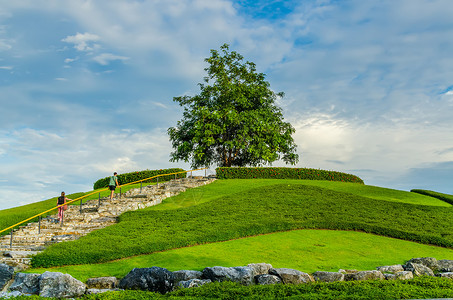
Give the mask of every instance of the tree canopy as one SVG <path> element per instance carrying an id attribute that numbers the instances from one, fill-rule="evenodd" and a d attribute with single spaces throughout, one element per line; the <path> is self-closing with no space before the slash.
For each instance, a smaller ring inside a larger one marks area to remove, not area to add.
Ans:
<path id="1" fill-rule="evenodd" d="M 178 121 L 176 127 L 169 127 L 168 132 L 174 151 L 170 156 L 170 161 L 181 161 L 190 162 L 193 168 L 208 166 L 215 164 L 223 167 L 271 164 L 273 162 L 281 159 L 286 163 L 294 164 L 298 162 L 298 156 L 292 135 L 295 131 L 291 124 L 283 121 L 282 110 L 275 103 L 278 97 L 283 97 L 285 93 L 275 93 L 270 89 L 270 85 L 265 79 L 265 74 L 256 71 L 256 65 L 250 61 L 243 62 L 243 56 L 234 51 L 229 52 L 229 45 L 225 44 L 219 50 L 211 50 L 211 56 L 204 60 L 210 65 L 204 69 L 207 73 L 203 83 L 199 83 L 200 93 L 194 96 L 185 96 L 173 97 L 174 101 L 179 103 L 184 109 L 182 120 Z"/>

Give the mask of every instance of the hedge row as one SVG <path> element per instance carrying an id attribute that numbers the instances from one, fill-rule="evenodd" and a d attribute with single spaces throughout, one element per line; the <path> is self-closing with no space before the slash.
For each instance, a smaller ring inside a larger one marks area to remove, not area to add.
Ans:
<path id="1" fill-rule="evenodd" d="M 252 179 L 256 178 L 265 179 L 293 179 L 316 180 L 322 180 L 335 181 L 350 182 L 364 184 L 363 180 L 355 175 L 334 171 L 329 171 L 316 169 L 302 168 L 264 167 L 257 168 L 233 167 L 235 168 L 222 167 L 216 168 L 216 177 L 219 179 Z"/>
<path id="2" fill-rule="evenodd" d="M 133 172 L 121 174 L 117 175 L 118 179 L 118 183 L 121 185 L 133 182 L 152 177 L 158 175 L 162 174 L 166 174 L 179 172 L 183 172 L 186 170 L 179 168 L 172 168 L 170 169 L 146 170 Z M 97 180 L 94 184 L 94 189 L 104 188 L 108 186 L 110 180 L 110 176 Z M 173 175 L 165 176 L 159 177 L 159 181 L 167 181 L 176 177 Z M 184 178 L 188 175 L 185 173 L 181 173 L 176 175 L 178 179 L 179 178 Z M 146 182 L 151 182 L 149 181 L 143 181 Z"/>
<path id="3" fill-rule="evenodd" d="M 433 197 L 448 203 L 453 205 L 453 195 L 445 194 L 428 190 L 418 189 L 412 189 L 411 192 L 412 192 L 428 196 Z"/>

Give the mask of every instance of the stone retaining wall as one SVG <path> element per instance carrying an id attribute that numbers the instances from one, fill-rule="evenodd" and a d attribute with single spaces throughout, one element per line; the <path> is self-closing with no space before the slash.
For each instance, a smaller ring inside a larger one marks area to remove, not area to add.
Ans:
<path id="1" fill-rule="evenodd" d="M 79 281 L 67 274 L 52 272 L 46 272 L 42 274 L 20 273 L 14 274 L 14 268 L 0 263 L 0 291 L 0 297 L 27 295 L 38 295 L 46 297 L 67 298 L 79 297 L 85 294 L 91 294 L 129 289 L 136 289 L 157 292 L 164 294 L 178 288 L 193 288 L 216 281 L 220 282 L 227 281 L 237 282 L 243 285 L 292 284 L 308 284 L 316 281 L 325 282 L 371 280 L 408 280 L 418 276 L 433 276 L 449 278 L 453 280 L 453 260 L 439 260 L 428 257 L 410 259 L 403 265 L 380 266 L 373 270 L 366 271 L 346 270 L 341 269 L 337 272 L 318 271 L 311 274 L 288 268 L 273 268 L 272 265 L 266 263 L 250 264 L 246 266 L 234 267 L 206 267 L 203 271 L 183 270 L 172 272 L 160 267 L 142 268 L 135 268 L 121 280 L 114 277 L 91 278 L 85 283 Z"/>

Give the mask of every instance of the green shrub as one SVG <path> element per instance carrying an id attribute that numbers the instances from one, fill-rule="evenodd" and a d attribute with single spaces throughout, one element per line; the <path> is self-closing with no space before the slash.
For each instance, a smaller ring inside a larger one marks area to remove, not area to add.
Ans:
<path id="1" fill-rule="evenodd" d="M 363 180 L 354 175 L 335 171 L 329 171 L 316 169 L 302 168 L 290 168 L 276 167 L 256 168 L 236 167 L 232 168 L 224 167 L 220 167 L 216 169 L 216 175 L 218 179 L 252 179 L 256 178 L 265 179 L 292 179 L 315 180 L 324 180 L 333 181 L 350 182 L 364 184 Z"/>
<path id="2" fill-rule="evenodd" d="M 179 168 L 172 168 L 170 169 L 148 170 L 138 171 L 127 173 L 117 175 L 118 179 L 118 183 L 121 185 L 133 182 L 152 177 L 157 175 L 173 173 L 182 172 L 186 170 Z M 94 190 L 102 188 L 108 187 L 110 176 L 103 178 L 96 181 L 93 188 Z M 167 181 L 174 178 L 175 174 L 166 176 L 159 177 L 159 181 Z M 178 179 L 179 178 L 185 178 L 187 174 L 185 173 L 181 173 L 176 175 Z M 149 180 L 145 182 L 150 182 Z"/>
<path id="3" fill-rule="evenodd" d="M 412 189 L 411 192 L 412 192 L 428 196 L 433 197 L 448 203 L 453 205 L 453 195 L 445 194 L 428 190 L 418 189 Z"/>

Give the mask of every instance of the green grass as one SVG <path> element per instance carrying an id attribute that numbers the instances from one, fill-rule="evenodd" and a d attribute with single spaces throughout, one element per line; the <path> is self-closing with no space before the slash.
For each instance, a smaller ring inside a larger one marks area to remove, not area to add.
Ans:
<path id="1" fill-rule="evenodd" d="M 424 195 L 395 190 L 358 184 L 326 181 L 304 180 L 289 180 L 292 184 L 297 184 L 312 185 L 362 196 L 377 199 L 400 202 L 415 204 L 435 206 L 451 206 L 450 204 L 435 198 Z M 271 179 L 267 180 L 255 179 L 250 185 L 250 180 L 218 180 L 213 188 L 206 187 L 202 190 L 187 192 L 180 196 L 174 197 L 165 201 L 164 205 L 160 205 L 155 209 L 162 210 L 173 209 L 195 205 L 201 203 L 210 201 L 222 195 L 226 195 L 235 192 L 240 192 L 248 190 L 251 186 L 258 187 L 270 185 L 278 183 L 286 183 L 288 180 L 278 179 Z M 26 205 L 8 209 L 0 210 L 0 230 L 8 227 L 51 208 L 56 206 L 57 196 L 50 199 Z M 90 200 L 99 198 L 99 190 L 84 192 L 67 195 L 69 199 L 74 199 L 90 193 L 95 192 L 94 194 L 83 199 L 83 203 Z M 135 184 L 121 188 L 123 193 L 133 188 L 139 188 L 141 184 Z M 111 191 L 101 191 L 100 197 L 107 197 Z M 79 205 L 79 200 L 73 205 Z M 49 213 L 55 214 L 56 210 Z M 7 234 L 7 231 L 2 234 Z"/>
<path id="2" fill-rule="evenodd" d="M 383 265 L 403 264 L 408 260 L 415 257 L 435 257 L 439 259 L 453 259 L 453 249 L 432 246 L 358 232 L 346 231 L 314 230 L 296 230 L 227 241 L 165 251 L 99 264 L 79 265 L 58 267 L 50 269 L 32 269 L 27 271 L 33 273 L 42 273 L 46 271 L 68 273 L 83 282 L 92 277 L 114 276 L 121 279 L 133 268 L 160 266 L 172 271 L 187 269 L 201 271 L 204 267 L 221 266 L 229 267 L 246 265 L 252 263 L 267 262 L 278 268 L 291 268 L 310 273 L 321 270 L 326 271 L 337 271 L 341 269 L 371 270 Z"/>
<path id="3" fill-rule="evenodd" d="M 389 190 L 382 192 L 393 195 L 391 201 L 372 199 L 377 194 L 374 189 L 358 191 L 351 187 L 348 193 L 333 190 L 336 185 L 330 185 L 330 189 L 306 185 L 296 180 L 277 181 L 267 180 L 227 180 L 216 182 L 197 191 L 189 191 L 158 206 L 124 214 L 120 218 L 120 223 L 92 233 L 76 241 L 58 244 L 50 247 L 33 259 L 33 266 L 53 266 L 71 264 L 97 263 L 136 255 L 213 242 L 223 241 L 261 234 L 296 229 L 320 228 L 342 230 L 357 230 L 381 235 L 448 247 L 453 247 L 453 211 L 451 207 L 430 206 L 429 203 L 441 203 L 436 199 L 417 194 L 419 204 L 410 204 L 398 193 L 393 193 Z M 361 192 L 362 196 L 352 194 Z"/>

